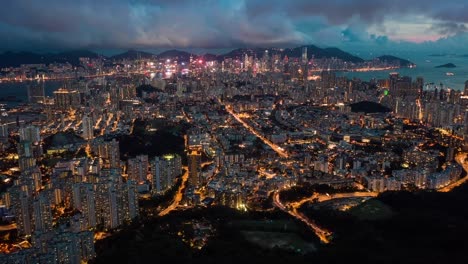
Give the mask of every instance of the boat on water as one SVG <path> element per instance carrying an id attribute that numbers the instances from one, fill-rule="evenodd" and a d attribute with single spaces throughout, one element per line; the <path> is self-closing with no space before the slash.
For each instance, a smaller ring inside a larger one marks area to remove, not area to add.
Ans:
<path id="1" fill-rule="evenodd" d="M 450 72 L 447 72 L 446 75 L 449 76 L 454 76 L 454 73 Z"/>

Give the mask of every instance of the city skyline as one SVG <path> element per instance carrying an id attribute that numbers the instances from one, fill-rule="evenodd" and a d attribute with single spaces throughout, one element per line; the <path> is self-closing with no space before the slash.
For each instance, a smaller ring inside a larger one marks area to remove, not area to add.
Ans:
<path id="1" fill-rule="evenodd" d="M 0 45 L 0 51 L 15 50 L 50 51 L 76 49 L 111 50 L 134 49 L 159 49 L 182 48 L 194 50 L 219 50 L 243 47 L 289 47 L 299 45 L 313 44 L 345 48 L 353 52 L 388 50 L 398 51 L 402 50 L 467 52 L 464 42 L 468 37 L 467 29 L 466 8 L 463 1 L 426 1 L 423 6 L 416 2 L 400 1 L 365 1 L 361 0 L 347 1 L 333 0 L 325 3 L 318 1 L 191 1 L 128 1 L 124 0 L 95 2 L 89 1 L 64 2 L 52 0 L 38 2 L 24 0 L 4 3 L 0 15 L 0 37 L 7 40 Z"/>
<path id="2" fill-rule="evenodd" d="M 262 0 L 125 0 L 39 1 L 18 0 L 5 2 L 0 10 L 0 106 L 0 263 L 71 263 L 277 263 L 468 263 L 467 244 L 459 242 L 468 235 L 466 202 L 468 198 L 468 30 L 467 7 L 463 1 L 425 1 L 424 5 L 410 1 L 354 0 L 306 1 Z"/>

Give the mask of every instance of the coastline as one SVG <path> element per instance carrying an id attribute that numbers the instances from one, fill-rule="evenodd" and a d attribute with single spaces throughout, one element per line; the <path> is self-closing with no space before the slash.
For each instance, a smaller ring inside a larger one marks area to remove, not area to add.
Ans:
<path id="1" fill-rule="evenodd" d="M 63 81 L 77 79 L 81 78 L 85 79 L 89 79 L 102 77 L 117 76 L 139 75 L 144 75 L 144 73 L 134 72 L 130 72 L 126 73 L 110 73 L 106 74 L 92 75 L 73 77 L 58 77 L 54 78 L 49 77 L 37 78 L 23 78 L 19 79 L 15 78 L 4 78 L 0 79 L 0 84 L 3 83 L 16 83 L 37 82 L 58 81 Z"/>
<path id="2" fill-rule="evenodd" d="M 138 72 L 130 72 L 126 73 L 112 73 L 95 75 L 91 75 L 75 77 L 58 77 L 54 78 L 49 77 L 37 78 L 0 78 L 0 84 L 9 83 L 19 83 L 38 82 L 59 81 L 63 81 L 76 79 L 80 78 L 89 79 L 102 77 L 117 76 L 144 75 L 144 73 Z M 398 67 L 394 66 L 388 67 L 365 67 L 353 69 L 319 69 L 309 70 L 309 72 L 315 73 L 324 71 L 345 72 L 375 72 L 392 70 L 396 70 L 408 68 L 415 68 L 416 66 L 415 64 L 414 67 Z"/>

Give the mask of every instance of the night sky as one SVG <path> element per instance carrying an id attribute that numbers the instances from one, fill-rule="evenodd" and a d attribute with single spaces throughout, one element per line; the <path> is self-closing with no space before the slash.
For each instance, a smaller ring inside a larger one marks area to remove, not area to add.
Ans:
<path id="1" fill-rule="evenodd" d="M 468 35 L 468 6 L 465 0 L 444 1 L 436 0 L 415 1 L 411 0 L 296 0 L 195 0 L 52 0 L 9 0 L 0 4 L 0 50 L 34 50 L 95 49 L 103 50 L 136 48 L 145 49 L 188 48 L 197 49 L 224 49 L 242 47 L 285 47 L 306 44 L 315 44 L 323 46 L 335 46 L 351 50 L 367 50 L 405 49 L 461 52 L 468 51 L 467 45 Z"/>

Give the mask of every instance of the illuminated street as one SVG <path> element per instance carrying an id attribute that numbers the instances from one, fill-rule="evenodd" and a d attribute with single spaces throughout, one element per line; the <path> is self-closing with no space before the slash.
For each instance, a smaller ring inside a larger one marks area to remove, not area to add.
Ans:
<path id="1" fill-rule="evenodd" d="M 366 198 L 371 197 L 377 197 L 379 193 L 375 192 L 354 192 L 352 193 L 342 193 L 330 194 L 331 195 L 322 194 L 318 195 L 314 198 L 317 198 L 317 202 L 322 202 L 331 200 L 336 199 L 355 198 L 358 197 Z"/>
<path id="2" fill-rule="evenodd" d="M 331 195 L 314 193 L 312 196 L 290 204 L 285 206 L 281 201 L 279 196 L 279 192 L 274 192 L 274 205 L 283 211 L 286 212 L 297 219 L 307 224 L 315 233 L 320 239 L 324 243 L 329 243 L 330 241 L 331 232 L 319 226 L 310 219 L 303 214 L 298 211 L 298 210 L 304 203 L 313 201 L 318 202 L 322 202 L 331 200 L 336 199 L 353 198 L 360 197 L 364 198 L 369 197 L 375 197 L 379 194 L 375 192 L 364 192 L 342 193 L 333 194 Z"/>
<path id="3" fill-rule="evenodd" d="M 158 214 L 159 216 L 163 216 L 168 214 L 174 210 L 178 209 L 177 208 L 180 204 L 183 198 L 183 191 L 185 190 L 189 176 L 189 171 L 187 166 L 183 166 L 184 173 L 182 176 L 182 181 L 180 186 L 177 192 L 174 197 L 173 202 L 165 209 Z M 211 162 L 206 162 L 201 164 L 202 168 L 211 164 L 213 163 Z"/>
<path id="4" fill-rule="evenodd" d="M 230 106 L 226 106 L 226 111 L 240 123 L 248 130 L 269 146 L 277 153 L 282 157 L 284 158 L 288 158 L 289 156 L 287 152 L 284 149 L 273 143 L 258 132 L 252 127 L 244 121 L 236 114 L 234 112 L 231 108 Z"/>
<path id="5" fill-rule="evenodd" d="M 0 231 L 8 231 L 13 230 L 17 228 L 17 224 L 13 223 L 12 224 L 6 225 L 4 225 L 0 226 Z"/>
<path id="6" fill-rule="evenodd" d="M 466 175 L 466 176 L 451 184 L 445 187 L 438 190 L 440 192 L 448 192 L 452 190 L 457 187 L 461 186 L 463 184 L 468 181 L 468 175 Z M 462 152 L 455 158 L 455 161 L 462 166 L 463 170 L 466 172 L 464 173 L 468 173 L 468 163 L 464 161 L 464 159 L 468 153 Z"/>
<path id="7" fill-rule="evenodd" d="M 331 232 L 320 227 L 311 220 L 301 213 L 297 211 L 297 207 L 292 207 L 292 210 L 288 209 L 280 200 L 279 196 L 279 192 L 275 192 L 273 198 L 274 205 L 284 212 L 286 212 L 297 219 L 303 222 L 312 229 L 322 242 L 326 244 L 330 243 L 330 238 L 329 238 L 332 234 Z"/>
<path id="8" fill-rule="evenodd" d="M 189 175 L 188 167 L 187 166 L 183 166 L 184 173 L 182 176 L 182 181 L 176 194 L 174 197 L 173 202 L 165 209 L 159 213 L 159 216 L 163 216 L 166 215 L 177 208 L 182 200 L 183 196 L 183 190 L 185 189 Z"/>

